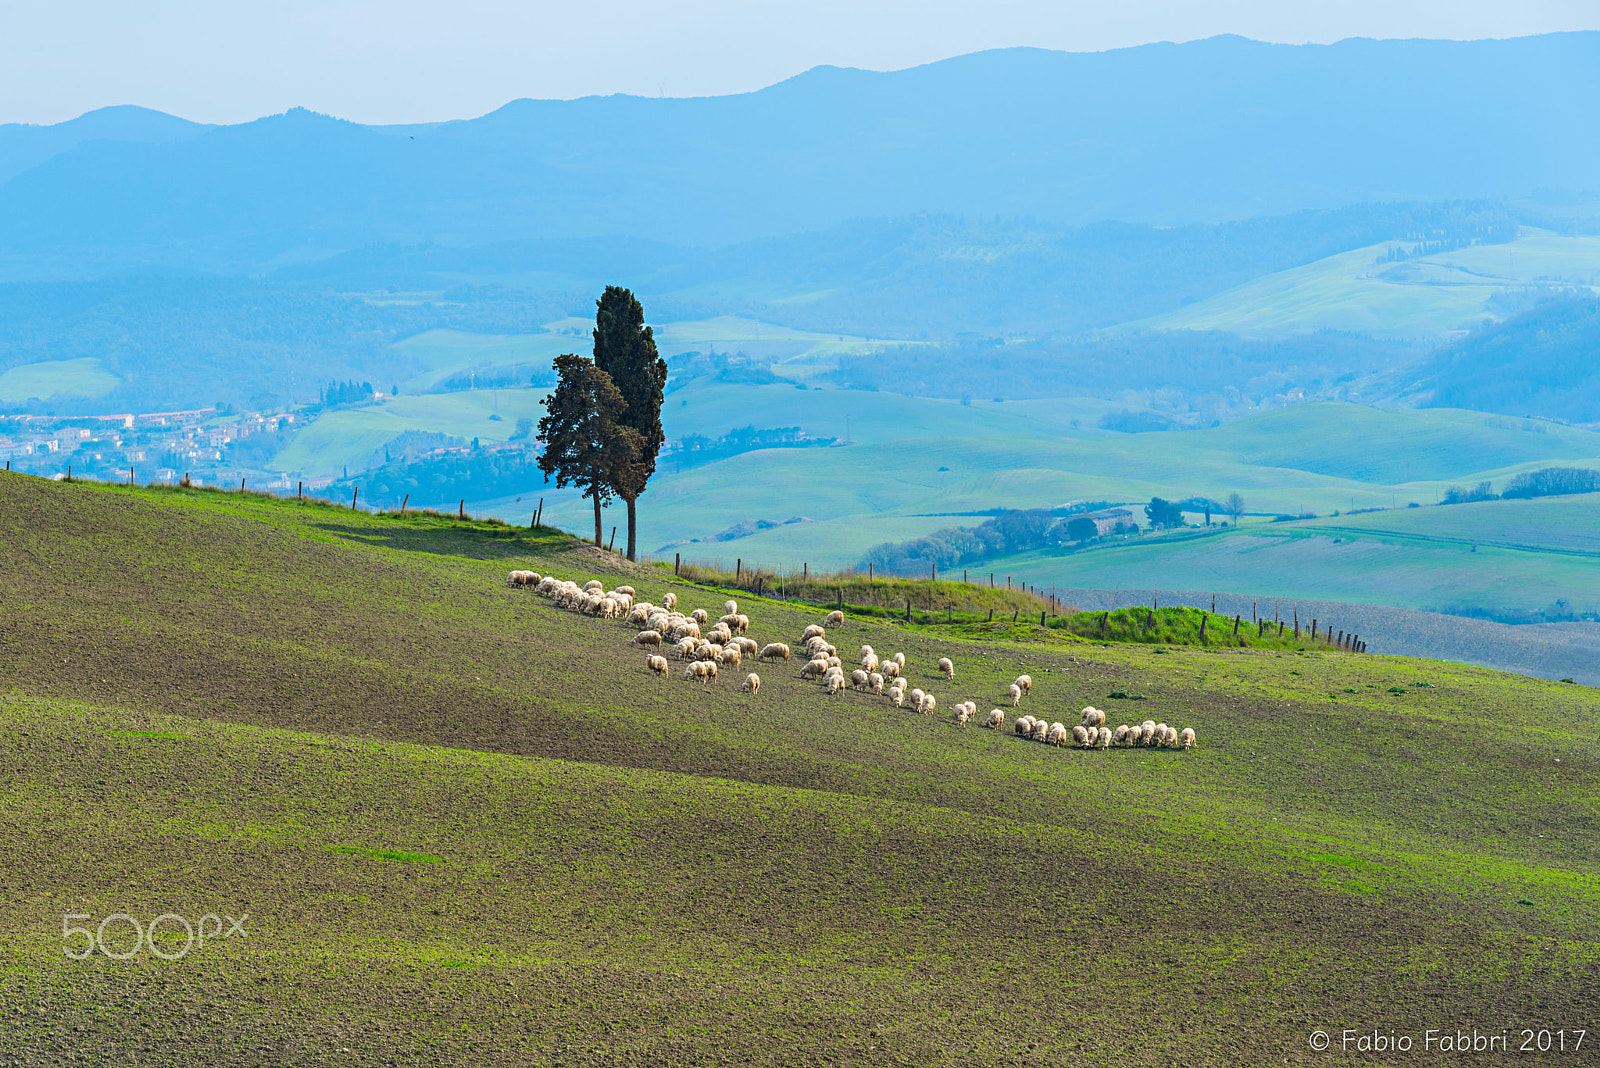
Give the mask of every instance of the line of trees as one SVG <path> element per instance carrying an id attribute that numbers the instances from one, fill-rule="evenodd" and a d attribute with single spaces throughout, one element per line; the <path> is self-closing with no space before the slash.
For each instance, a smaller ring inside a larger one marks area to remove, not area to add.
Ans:
<path id="1" fill-rule="evenodd" d="M 669 368 L 657 352 L 652 329 L 644 324 L 643 308 L 628 289 L 609 285 L 598 302 L 592 359 L 567 353 L 555 358 L 556 388 L 542 401 L 548 412 L 539 422 L 538 434 L 545 446 L 539 465 L 547 483 L 553 476 L 558 487 L 580 486 L 593 502 L 596 546 L 602 543 L 602 505 L 617 496 L 627 504 L 627 558 L 636 559 L 637 502 L 653 473 L 665 438 L 660 415 Z"/>
<path id="2" fill-rule="evenodd" d="M 323 403 L 330 406 L 337 404 L 365 401 L 375 393 L 371 382 L 333 381 L 321 392 Z"/>

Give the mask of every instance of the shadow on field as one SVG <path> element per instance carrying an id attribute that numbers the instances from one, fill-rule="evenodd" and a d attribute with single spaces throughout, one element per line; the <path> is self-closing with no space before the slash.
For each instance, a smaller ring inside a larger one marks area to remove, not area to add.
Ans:
<path id="1" fill-rule="evenodd" d="M 550 555 L 571 548 L 571 538 L 566 534 L 544 528 L 531 531 L 525 528 L 411 525 L 397 520 L 393 525 L 380 528 L 332 523 L 314 523 L 309 525 L 350 541 L 412 552 L 459 556 L 487 560 L 509 560 L 523 558 L 531 554 Z"/>

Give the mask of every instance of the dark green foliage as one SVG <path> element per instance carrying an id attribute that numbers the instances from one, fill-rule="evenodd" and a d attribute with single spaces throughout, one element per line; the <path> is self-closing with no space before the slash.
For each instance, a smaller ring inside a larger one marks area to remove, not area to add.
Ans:
<path id="1" fill-rule="evenodd" d="M 1098 528 L 1094 521 L 1081 516 L 1070 519 L 1067 525 L 1066 534 L 1071 540 L 1080 542 L 1090 540 L 1098 535 Z"/>
<path id="2" fill-rule="evenodd" d="M 559 380 L 554 390 L 541 402 L 549 413 L 539 421 L 538 435 L 545 447 L 538 464 L 547 481 L 554 476 L 558 487 L 578 485 L 594 503 L 595 545 L 602 544 L 601 506 L 611 498 L 618 470 L 635 461 L 641 451 L 638 432 L 620 422 L 626 404 L 610 376 L 586 358 L 566 353 L 553 361 Z"/>
<path id="3" fill-rule="evenodd" d="M 820 438 L 807 437 L 800 426 L 758 429 L 753 424 L 740 428 L 736 428 L 715 439 L 700 434 L 689 434 L 675 440 L 675 447 L 666 453 L 665 459 L 678 469 L 718 460 L 749 451 L 774 448 L 828 447 L 838 439 L 832 437 Z"/>
<path id="4" fill-rule="evenodd" d="M 628 521 L 626 554 L 629 560 L 636 558 L 636 502 L 655 470 L 657 456 L 665 439 L 660 415 L 668 373 L 667 363 L 658 354 L 651 327 L 645 325 L 642 307 L 629 289 L 608 285 L 597 303 L 593 356 L 594 366 L 610 375 L 625 405 L 617 421 L 634 432 L 632 458 L 615 462 L 608 477 L 613 491 L 627 503 Z"/>
<path id="5" fill-rule="evenodd" d="M 991 558 L 1035 549 L 1062 545 L 1069 541 L 1082 541 L 1095 536 L 1093 521 L 1081 520 L 1075 529 L 1071 516 L 1108 507 L 1107 502 L 1082 502 L 1065 509 L 999 510 L 995 516 L 975 528 L 943 528 L 923 537 L 896 543 L 884 543 L 869 550 L 859 566 L 864 570 L 869 562 L 878 573 L 900 575 L 925 575 L 931 566 L 950 568 L 979 563 Z"/>
<path id="6" fill-rule="evenodd" d="M 374 392 L 370 382 L 333 381 L 321 393 L 322 403 L 330 406 L 338 404 L 363 402 L 371 398 Z"/>
<path id="7" fill-rule="evenodd" d="M 1236 636 L 1233 632 L 1234 618 L 1193 607 L 1177 606 L 1153 609 L 1149 607 L 1133 607 L 1107 611 L 1083 611 L 1051 622 L 1051 626 L 1088 639 L 1162 646 L 1199 646 L 1209 648 L 1243 647 L 1284 650 L 1291 649 L 1326 648 L 1326 642 L 1313 642 L 1304 630 L 1298 640 L 1289 628 L 1279 637 L 1271 624 L 1258 637 L 1257 626 L 1246 620 Z M 1203 639 L 1201 629 L 1202 619 L 1205 623 Z"/>
<path id="8" fill-rule="evenodd" d="M 1143 507 L 1151 528 L 1167 529 L 1184 525 L 1182 511 L 1178 506 L 1159 497 L 1153 497 L 1149 504 Z"/>
<path id="9" fill-rule="evenodd" d="M 1487 481 L 1481 481 L 1471 488 L 1467 487 L 1452 485 L 1444 492 L 1441 504 L 1455 504 L 1488 501 L 1498 499 L 1497 495 L 1493 493 L 1491 483 Z"/>
<path id="10" fill-rule="evenodd" d="M 1513 477 L 1507 484 L 1500 496 L 1507 499 L 1540 497 L 1558 495 L 1588 493 L 1600 491 L 1600 471 L 1581 468 L 1547 468 L 1532 472 L 1526 472 Z"/>

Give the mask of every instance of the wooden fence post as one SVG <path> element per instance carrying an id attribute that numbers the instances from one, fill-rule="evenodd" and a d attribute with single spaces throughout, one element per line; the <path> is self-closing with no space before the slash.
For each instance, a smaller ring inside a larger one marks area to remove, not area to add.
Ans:
<path id="1" fill-rule="evenodd" d="M 1015 624 L 1018 620 L 1020 615 L 1020 609 L 1014 610 L 1014 616 L 1013 621 Z"/>
<path id="2" fill-rule="evenodd" d="M 243 493 L 245 489 L 245 478 L 241 476 L 241 481 L 240 492 Z"/>
<path id="3" fill-rule="evenodd" d="M 994 573 L 991 572 L 989 578 L 990 576 L 990 585 L 992 589 L 995 586 Z"/>
<path id="4" fill-rule="evenodd" d="M 1046 623 L 1046 613 L 1043 611 L 1041 611 L 1040 622 L 1040 627 L 1045 627 Z"/>
<path id="5" fill-rule="evenodd" d="M 297 493 L 297 498 L 303 501 L 303 491 L 304 485 L 303 480 L 298 480 Z"/>
<path id="6" fill-rule="evenodd" d="M 612 551 L 612 547 L 614 543 L 617 527 L 614 525 L 606 547 L 608 552 Z"/>
<path id="7" fill-rule="evenodd" d="M 464 506 L 464 499 L 460 499 L 458 507 L 458 518 L 465 519 Z"/>
<path id="8" fill-rule="evenodd" d="M 543 509 L 544 498 L 541 497 L 538 509 L 535 515 L 535 525 L 542 525 L 542 507 Z"/>
<path id="9" fill-rule="evenodd" d="M 803 580 L 808 580 L 809 576 L 809 566 L 807 562 L 803 562 Z"/>
<path id="10" fill-rule="evenodd" d="M 1209 616 L 1203 613 L 1199 633 L 1199 639 L 1200 643 L 1204 644 L 1207 623 Z"/>
<path id="11" fill-rule="evenodd" d="M 911 601 L 907 597 L 906 601 L 905 618 L 908 624 L 911 620 Z"/>
<path id="12" fill-rule="evenodd" d="M 736 558 L 736 583 L 742 577 L 742 558 Z"/>
<path id="13" fill-rule="evenodd" d="M 130 475 L 129 486 L 132 487 L 135 482 L 135 470 L 133 466 L 130 466 Z M 9 469 L 9 461 L 8 463 L 8 471 Z"/>
<path id="14" fill-rule="evenodd" d="M 1239 628 L 1241 624 L 1242 618 L 1242 614 L 1236 614 L 1235 623 L 1233 629 L 1233 636 L 1237 636 Z"/>
<path id="15" fill-rule="evenodd" d="M 679 575 L 681 563 L 681 553 L 675 553 L 674 572 L 675 576 Z"/>
<path id="16" fill-rule="evenodd" d="M 355 510 L 359 493 L 359 487 L 353 487 L 352 506 L 352 510 Z"/>
<path id="17" fill-rule="evenodd" d="M 72 469 L 71 465 L 68 465 L 66 481 L 70 483 L 72 480 L 72 475 L 71 473 Z"/>
<path id="18" fill-rule="evenodd" d="M 930 581 L 937 581 L 937 566 L 935 561 L 930 564 Z"/>

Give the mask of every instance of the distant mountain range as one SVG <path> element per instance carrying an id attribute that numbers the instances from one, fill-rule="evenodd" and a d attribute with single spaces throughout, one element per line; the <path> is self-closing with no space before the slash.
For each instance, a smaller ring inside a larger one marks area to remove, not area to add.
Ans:
<path id="1" fill-rule="evenodd" d="M 983 52 L 890 74 L 822 67 L 752 94 L 690 99 L 599 97 L 568 101 L 519 100 L 476 120 L 374 128 L 298 110 L 235 126 L 208 127 L 137 108 L 105 109 L 53 127 L 0 126 L 0 268 L 7 278 L 79 278 L 141 266 L 254 272 L 376 244 L 464 246 L 516 240 L 620 236 L 704 248 L 829 227 L 853 218 L 945 213 L 971 218 L 1030 217 L 1046 225 L 1073 226 L 1108 220 L 1178 226 L 1380 201 L 1521 197 L 1542 189 L 1592 190 L 1600 185 L 1600 32 L 1470 42 L 1349 40 L 1333 45 L 1283 46 L 1230 37 L 1086 54 L 1017 49 Z"/>

